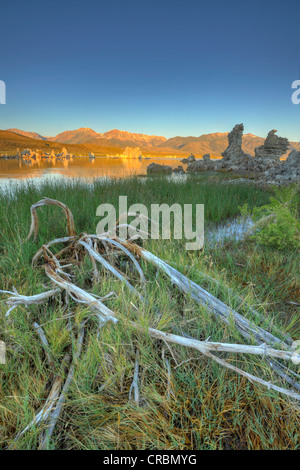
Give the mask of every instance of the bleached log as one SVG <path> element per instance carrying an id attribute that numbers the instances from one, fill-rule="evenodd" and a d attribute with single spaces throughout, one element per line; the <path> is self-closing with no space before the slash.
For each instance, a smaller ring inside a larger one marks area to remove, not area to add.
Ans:
<path id="1" fill-rule="evenodd" d="M 114 237 L 114 241 L 121 245 L 133 254 L 153 264 L 167 275 L 171 282 L 201 305 L 221 319 L 225 323 L 230 326 L 233 324 L 243 337 L 256 342 L 257 346 L 245 345 L 239 345 L 223 343 L 205 342 L 198 341 L 191 338 L 181 337 L 150 328 L 146 329 L 150 336 L 162 339 L 167 343 L 173 343 L 196 349 L 220 364 L 246 377 L 250 380 L 261 384 L 299 400 L 300 395 L 265 381 L 233 366 L 215 355 L 210 351 L 219 351 L 233 353 L 255 354 L 269 358 L 270 363 L 274 363 L 276 358 L 290 360 L 293 353 L 289 344 L 244 317 L 226 305 L 197 284 L 148 251 L 128 241 Z M 88 304 L 96 313 L 99 319 L 103 323 L 109 319 L 114 322 L 118 321 L 116 314 L 106 307 L 94 296 L 77 287 L 68 280 L 63 279 L 58 273 L 59 267 L 56 262 L 56 272 L 49 264 L 46 268 L 46 273 L 56 284 L 65 289 L 76 301 Z M 118 277 L 122 276 L 122 281 L 126 278 L 109 264 L 105 265 L 100 254 L 86 243 L 85 247 L 83 237 L 77 239 L 77 243 L 83 245 L 91 255 L 91 249 L 99 257 L 98 261 L 102 263 L 104 267 Z M 140 326 L 130 322 L 137 330 L 144 331 Z M 108 234 L 103 234 L 103 243 L 107 243 Z M 74 254 L 79 263 L 78 255 L 75 249 Z M 282 349 L 273 349 L 274 344 Z M 89 234 L 84 237 L 94 237 Z M 135 291 L 133 285 L 131 290 Z M 31 225 L 35 227 L 37 223 Z"/>
<path id="2" fill-rule="evenodd" d="M 232 326 L 233 320 L 236 328 L 244 338 L 251 341 L 253 340 L 259 345 L 264 343 L 271 344 L 278 344 L 283 348 L 291 351 L 291 339 L 283 333 L 284 339 L 280 339 L 274 335 L 263 329 L 228 307 L 222 302 L 185 276 L 151 253 L 127 241 L 122 241 L 125 245 L 135 253 L 143 258 L 147 261 L 151 262 L 168 275 L 172 283 L 176 285 L 182 291 L 188 294 L 199 303 L 207 308 L 207 310 L 214 314 L 226 324 Z M 268 361 L 271 368 L 282 378 L 299 390 L 299 384 L 290 376 L 291 372 L 283 365 L 278 366 L 274 361 Z"/>
<path id="3" fill-rule="evenodd" d="M 152 337 L 166 341 L 167 343 L 171 343 L 195 349 L 203 353 L 208 351 L 233 353 L 242 354 L 246 354 L 277 358 L 287 360 L 292 360 L 292 358 L 300 359 L 300 354 L 295 356 L 295 353 L 290 351 L 273 349 L 269 347 L 265 344 L 260 346 L 226 343 L 203 341 L 187 338 L 186 337 L 163 332 L 149 327 L 147 331 Z M 139 330 L 141 328 L 135 324 L 135 325 Z"/>

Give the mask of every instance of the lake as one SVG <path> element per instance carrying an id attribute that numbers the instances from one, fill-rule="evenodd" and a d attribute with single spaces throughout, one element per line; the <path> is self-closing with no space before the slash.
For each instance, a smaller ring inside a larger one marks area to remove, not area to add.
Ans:
<path id="1" fill-rule="evenodd" d="M 185 157 L 176 158 L 156 157 L 141 160 L 137 159 L 110 157 L 95 157 L 94 161 L 86 157 L 76 157 L 71 161 L 65 159 L 61 161 L 42 159 L 40 161 L 30 160 L 32 161 L 14 159 L 10 160 L 0 159 L 0 188 L 4 188 L 18 181 L 37 181 L 41 179 L 59 179 L 78 178 L 86 180 L 91 180 L 95 178 L 123 178 L 135 175 L 146 175 L 148 165 L 153 162 L 171 166 L 174 168 L 181 164 L 180 160 Z"/>

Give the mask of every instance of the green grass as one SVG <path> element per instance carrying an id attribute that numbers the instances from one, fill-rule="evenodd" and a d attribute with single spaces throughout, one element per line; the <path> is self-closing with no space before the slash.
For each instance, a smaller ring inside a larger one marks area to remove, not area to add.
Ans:
<path id="1" fill-rule="evenodd" d="M 1 447 L 12 446 L 14 436 L 28 424 L 43 404 L 49 392 L 51 376 L 40 341 L 32 325 L 35 320 L 42 326 L 48 339 L 56 373 L 61 370 L 61 361 L 76 339 L 80 322 L 89 317 L 82 353 L 75 369 L 75 376 L 63 411 L 48 449 L 295 449 L 299 447 L 299 406 L 283 396 L 256 385 L 210 361 L 199 353 L 174 346 L 169 350 L 165 345 L 163 354 L 170 360 L 172 375 L 170 382 L 162 355 L 163 344 L 142 333 L 137 333 L 125 320 L 131 319 L 142 324 L 177 333 L 185 332 L 197 339 L 244 343 L 239 333 L 210 316 L 206 310 L 181 294 L 150 266 L 142 263 L 147 279 L 148 304 L 144 305 L 114 278 L 102 271 L 100 282 L 92 286 L 91 279 L 92 267 L 88 257 L 75 271 L 77 284 L 101 296 L 113 290 L 118 295 L 105 303 L 124 320 L 115 325 L 108 324 L 98 332 L 98 322 L 86 307 L 70 301 L 72 315 L 70 330 L 63 303 L 57 300 L 28 308 L 18 307 L 8 319 L 4 317 L 8 306 L 0 302 L 0 338 L 7 344 L 7 364 L 0 366 L 0 443 Z M 181 183 L 158 178 L 148 179 L 138 178 L 97 182 L 88 186 L 74 181 L 56 184 L 48 182 L 36 187 L 32 185 L 20 186 L 13 195 L 0 194 L 0 289 L 11 290 L 14 286 L 20 293 L 29 295 L 44 291 L 49 284 L 42 268 L 31 268 L 31 258 L 42 244 L 65 233 L 65 222 L 59 210 L 53 206 L 39 209 L 40 230 L 37 242 L 24 242 L 30 226 L 30 206 L 45 196 L 61 200 L 72 210 L 78 232 L 95 233 L 97 224 L 96 209 L 100 203 L 118 204 L 118 195 L 128 195 L 128 205 L 139 202 L 149 207 L 151 203 L 204 204 L 206 228 L 238 216 L 240 206 L 246 203 L 251 207 L 268 204 L 270 193 L 249 185 L 221 185 L 201 177 L 192 177 Z M 226 303 L 250 318 L 250 314 L 228 290 L 232 289 L 265 316 L 262 326 L 277 327 L 299 340 L 300 332 L 297 307 L 289 302 L 299 301 L 299 255 L 294 251 L 279 252 L 248 241 L 243 243 L 228 242 L 224 245 L 193 252 L 184 251 L 184 241 L 165 241 L 144 241 L 145 248 L 174 264 L 180 270 Z M 266 379 L 277 380 L 259 357 L 226 355 L 230 362 Z M 139 352 L 140 407 L 128 401 L 129 389 L 132 381 L 137 348 Z M 40 427 L 30 431 L 18 441 L 17 449 L 37 449 Z M 218 286 L 202 276 L 208 274 L 219 281 Z M 137 279 L 135 285 L 142 291 Z"/>

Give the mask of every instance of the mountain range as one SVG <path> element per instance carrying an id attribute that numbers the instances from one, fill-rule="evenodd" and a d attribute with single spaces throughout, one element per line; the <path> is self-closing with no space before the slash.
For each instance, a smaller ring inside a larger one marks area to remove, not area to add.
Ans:
<path id="1" fill-rule="evenodd" d="M 114 129 L 104 133 L 98 133 L 92 129 L 88 128 L 81 128 L 69 131 L 65 131 L 53 137 L 46 137 L 33 132 L 28 132 L 18 129 L 12 128 L 14 129 L 7 129 L 7 131 L 13 132 L 21 135 L 39 140 L 44 140 L 68 144 L 82 144 L 91 143 L 97 145 L 110 145 L 119 147 L 138 146 L 145 148 L 158 146 L 168 140 L 165 137 L 159 136 L 154 136 L 128 132 Z"/>
<path id="2" fill-rule="evenodd" d="M 82 152 L 86 149 L 100 151 L 100 149 L 112 149 L 107 153 L 122 153 L 122 149 L 129 147 L 140 147 L 144 153 L 155 154 L 163 154 L 180 155 L 192 153 L 198 156 L 208 153 L 212 156 L 219 157 L 228 145 L 227 134 L 218 132 L 209 134 L 203 134 L 197 137 L 192 136 L 186 137 L 177 136 L 168 139 L 163 136 L 147 135 L 114 129 L 103 133 L 98 133 L 92 129 L 88 128 L 80 128 L 75 130 L 65 131 L 53 137 L 46 137 L 34 132 L 29 132 L 14 128 L 6 130 L 7 134 L 22 136 L 25 138 L 33 139 L 38 145 L 38 141 L 43 141 L 43 144 L 52 147 L 51 142 L 55 144 L 62 144 L 82 147 Z M 254 155 L 254 149 L 263 144 L 265 138 L 248 133 L 243 135 L 243 150 L 247 153 Z M 290 150 L 295 149 L 300 150 L 300 142 L 290 142 Z M 0 133 L 0 151 L 1 149 L 1 137 Z"/>

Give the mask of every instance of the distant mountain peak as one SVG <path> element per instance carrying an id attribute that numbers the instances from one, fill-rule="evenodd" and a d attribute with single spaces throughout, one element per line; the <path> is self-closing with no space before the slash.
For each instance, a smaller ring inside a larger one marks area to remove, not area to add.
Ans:
<path id="1" fill-rule="evenodd" d="M 47 138 L 35 132 L 24 131 L 16 128 L 12 128 L 10 129 L 6 129 L 6 131 L 11 132 L 13 132 L 20 135 L 38 140 L 47 140 Z"/>

